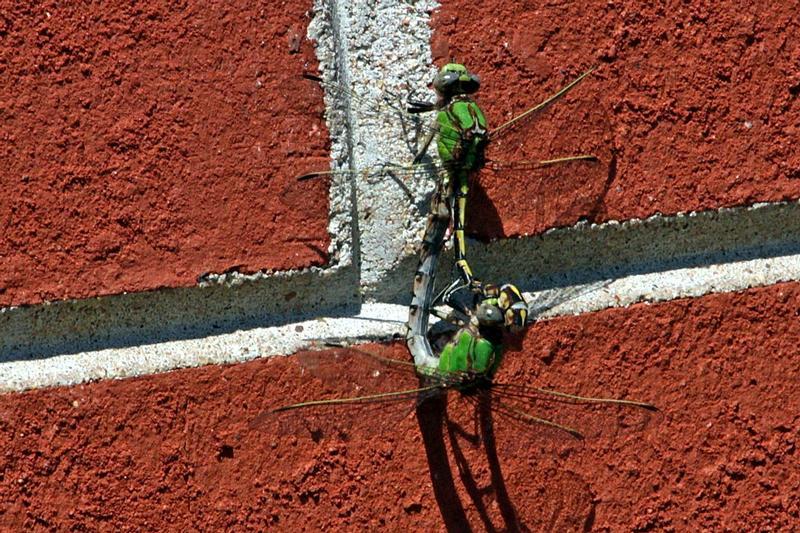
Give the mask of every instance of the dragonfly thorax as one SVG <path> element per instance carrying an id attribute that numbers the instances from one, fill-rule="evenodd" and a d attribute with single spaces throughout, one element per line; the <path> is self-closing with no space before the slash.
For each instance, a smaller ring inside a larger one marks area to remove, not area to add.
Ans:
<path id="1" fill-rule="evenodd" d="M 493 343 L 483 336 L 473 327 L 463 327 L 444 347 L 439 357 L 438 373 L 444 376 L 492 376 L 499 365 L 502 354 L 502 348 L 500 343 Z"/>
<path id="2" fill-rule="evenodd" d="M 485 148 L 488 142 L 488 131 L 486 119 L 481 109 L 472 99 L 466 96 L 461 96 L 454 99 L 438 113 L 437 120 L 439 131 L 437 146 L 440 158 L 446 167 L 455 167 L 468 171 L 478 170 L 483 164 Z"/>

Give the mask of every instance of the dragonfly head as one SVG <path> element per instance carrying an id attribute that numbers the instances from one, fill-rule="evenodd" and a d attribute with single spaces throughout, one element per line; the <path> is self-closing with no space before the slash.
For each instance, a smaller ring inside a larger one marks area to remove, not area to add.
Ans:
<path id="1" fill-rule="evenodd" d="M 528 312 L 528 305 L 518 288 L 511 284 L 505 284 L 498 288 L 496 285 L 486 284 L 483 290 L 483 300 L 476 306 L 475 316 L 481 326 L 492 326 L 496 327 L 503 326 L 515 334 L 525 328 Z"/>
<path id="2" fill-rule="evenodd" d="M 439 72 L 435 77 L 433 81 L 433 87 L 442 97 L 449 98 L 461 94 L 471 94 L 476 92 L 479 88 L 480 84 L 480 80 L 478 76 L 469 72 L 464 65 L 457 63 L 447 63 Z"/>
<path id="3" fill-rule="evenodd" d="M 518 288 L 511 284 L 505 284 L 499 289 L 498 305 L 503 312 L 504 318 L 504 324 L 511 332 L 517 333 L 523 330 L 526 324 L 528 312 L 528 305 Z"/>
<path id="4" fill-rule="evenodd" d="M 525 328 L 528 314 L 528 308 L 526 303 L 522 302 L 517 302 L 505 311 L 505 325 L 512 333 L 519 333 Z"/>

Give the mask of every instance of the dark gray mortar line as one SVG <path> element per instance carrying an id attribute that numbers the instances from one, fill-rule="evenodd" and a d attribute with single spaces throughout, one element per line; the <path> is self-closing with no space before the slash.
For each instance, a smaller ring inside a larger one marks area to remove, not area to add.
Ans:
<path id="1" fill-rule="evenodd" d="M 261 327 L 282 325 L 320 316 L 350 316 L 359 311 L 358 280 L 351 267 L 324 270 L 315 268 L 303 271 L 278 273 L 271 276 L 237 280 L 233 283 L 157 290 L 0 309 L 0 363 L 111 348 L 119 348 L 179 340 L 200 338 Z"/>

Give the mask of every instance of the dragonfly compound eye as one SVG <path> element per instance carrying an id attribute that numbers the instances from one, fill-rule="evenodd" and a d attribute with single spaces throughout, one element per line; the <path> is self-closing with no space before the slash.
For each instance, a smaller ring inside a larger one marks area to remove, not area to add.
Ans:
<path id="1" fill-rule="evenodd" d="M 476 311 L 476 317 L 481 325 L 499 325 L 503 323 L 504 319 L 501 310 L 496 306 L 488 302 L 483 302 L 478 307 Z"/>
<path id="2" fill-rule="evenodd" d="M 480 80 L 478 76 L 469 72 L 463 64 L 451 63 L 444 66 L 436 76 L 433 82 L 434 89 L 438 92 L 445 95 L 471 94 L 477 91 L 480 85 Z"/>

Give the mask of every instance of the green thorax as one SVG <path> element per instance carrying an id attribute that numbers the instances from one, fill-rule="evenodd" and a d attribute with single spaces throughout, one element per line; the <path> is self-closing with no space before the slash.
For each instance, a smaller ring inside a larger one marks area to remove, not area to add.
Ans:
<path id="1" fill-rule="evenodd" d="M 443 375 L 454 373 L 460 373 L 483 374 L 491 377 L 497 369 L 500 363 L 502 355 L 502 348 L 500 344 L 494 344 L 467 328 L 462 328 L 444 348 L 439 358 L 438 372 Z"/>
<path id="2" fill-rule="evenodd" d="M 488 140 L 488 132 L 485 116 L 477 104 L 471 99 L 463 95 L 455 98 L 444 108 L 438 112 L 437 121 L 439 126 L 438 147 L 439 155 L 445 165 L 456 165 L 460 168 L 468 171 L 478 169 L 483 163 L 483 153 Z"/>

